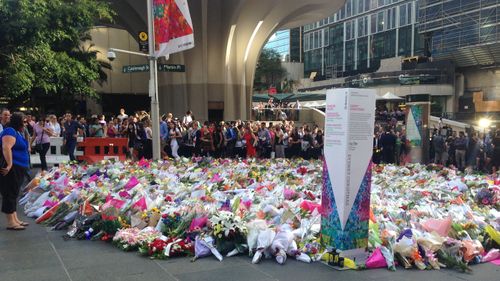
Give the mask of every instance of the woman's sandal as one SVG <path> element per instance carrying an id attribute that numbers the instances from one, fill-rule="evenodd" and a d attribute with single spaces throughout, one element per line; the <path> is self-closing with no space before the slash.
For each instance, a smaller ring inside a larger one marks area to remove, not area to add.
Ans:
<path id="1" fill-rule="evenodd" d="M 24 226 L 18 225 L 17 226 L 9 227 L 5 228 L 8 230 L 17 231 L 27 230 L 26 229 Z"/>
<path id="2" fill-rule="evenodd" d="M 25 222 L 20 222 L 19 226 L 20 225 L 24 227 L 29 226 L 29 223 Z"/>

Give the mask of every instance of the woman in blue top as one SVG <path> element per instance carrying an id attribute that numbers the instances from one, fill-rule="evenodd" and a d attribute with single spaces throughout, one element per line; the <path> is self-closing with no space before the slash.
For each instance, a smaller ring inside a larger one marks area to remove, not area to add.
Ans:
<path id="1" fill-rule="evenodd" d="M 14 113 L 11 118 L 8 128 L 4 129 L 0 135 L 0 142 L 5 165 L 0 169 L 0 192 L 2 196 L 2 204 L 1 211 L 7 215 L 7 230 L 25 230 L 28 224 L 19 220 L 16 213 L 17 201 L 20 189 L 29 166 L 28 141 L 22 135 L 24 128 L 23 120 L 24 116 L 20 113 Z"/>

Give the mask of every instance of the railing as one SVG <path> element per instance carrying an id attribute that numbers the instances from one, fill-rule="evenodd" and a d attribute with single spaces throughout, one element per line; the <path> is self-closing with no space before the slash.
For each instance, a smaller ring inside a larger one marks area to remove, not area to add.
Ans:
<path id="1" fill-rule="evenodd" d="M 285 108 L 263 109 L 252 109 L 252 120 L 268 122 L 272 122 L 293 121 L 302 124 L 317 124 L 321 129 L 324 125 L 324 115 L 320 115 L 323 113 L 322 109 L 310 108 L 303 107 L 299 109 L 291 108 Z M 284 115 L 280 114 L 284 111 Z"/>

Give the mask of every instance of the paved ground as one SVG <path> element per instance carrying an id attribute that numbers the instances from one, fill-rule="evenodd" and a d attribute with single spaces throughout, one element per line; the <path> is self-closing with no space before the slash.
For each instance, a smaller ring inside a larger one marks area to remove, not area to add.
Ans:
<path id="1" fill-rule="evenodd" d="M 158 261 L 142 257 L 134 253 L 125 253 L 105 242 L 75 241 L 65 241 L 61 238 L 64 232 L 53 232 L 39 225 L 35 225 L 30 219 L 25 220 L 32 223 L 26 231 L 15 232 L 5 230 L 5 217 L 0 214 L 0 281 L 36 280 L 59 281 L 136 280 L 161 281 L 180 280 L 225 280 L 254 281 L 282 280 L 286 281 L 355 280 L 417 280 L 422 281 L 437 280 L 441 281 L 452 280 L 500 280 L 500 268 L 490 264 L 473 266 L 473 274 L 463 274 L 451 270 L 425 271 L 399 269 L 395 273 L 386 270 L 344 271 L 340 272 L 319 263 L 309 264 L 288 260 L 283 267 L 271 260 L 266 260 L 257 265 L 251 264 L 250 258 L 242 257 L 227 258 L 221 263 L 212 258 L 203 258 L 192 264 L 188 258 L 180 258 Z"/>

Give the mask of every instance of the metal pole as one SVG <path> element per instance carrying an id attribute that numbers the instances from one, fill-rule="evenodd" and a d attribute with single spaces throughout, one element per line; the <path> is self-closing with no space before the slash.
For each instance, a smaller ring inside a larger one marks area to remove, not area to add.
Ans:
<path id="1" fill-rule="evenodd" d="M 161 155 L 160 150 L 160 142 L 159 111 L 158 94 L 157 71 L 157 59 L 154 54 L 155 46 L 154 37 L 153 14 L 153 9 L 152 0 L 148 0 L 147 3 L 148 27 L 148 37 L 149 49 L 150 69 L 149 94 L 151 100 L 151 120 L 153 144 L 153 160 L 159 160 Z"/>

